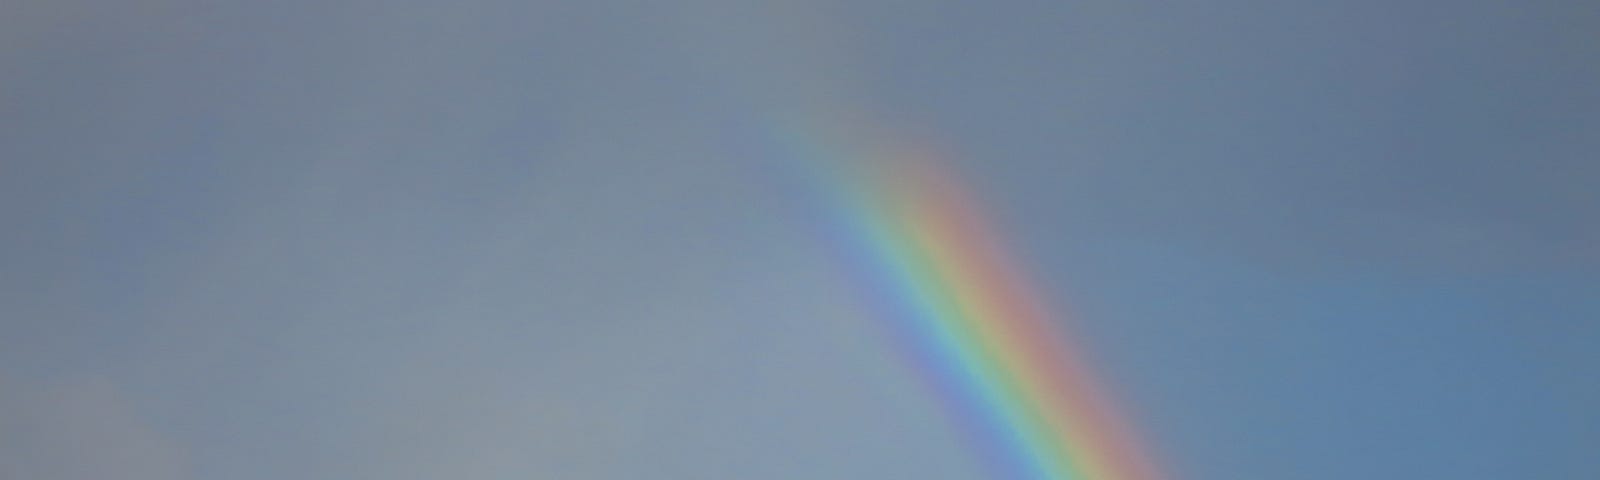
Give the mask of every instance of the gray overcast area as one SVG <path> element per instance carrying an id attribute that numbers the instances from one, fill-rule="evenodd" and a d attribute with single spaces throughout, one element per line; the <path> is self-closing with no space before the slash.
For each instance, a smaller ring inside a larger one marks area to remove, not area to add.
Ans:
<path id="1" fill-rule="evenodd" d="M 844 111 L 933 140 L 976 190 L 1042 293 L 1054 304 L 1172 479 L 1600 479 L 1600 4 L 1591 0 L 1124 1 L 314 1 L 250 2 L 19 0 L 0 5 L 0 479 L 976 479 L 985 475 L 934 399 L 877 331 L 833 257 L 761 166 L 782 153 L 771 139 L 792 115 Z"/>

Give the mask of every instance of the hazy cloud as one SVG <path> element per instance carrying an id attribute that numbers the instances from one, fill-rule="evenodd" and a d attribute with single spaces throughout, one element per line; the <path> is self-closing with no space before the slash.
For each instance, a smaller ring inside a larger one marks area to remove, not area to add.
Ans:
<path id="1" fill-rule="evenodd" d="M 179 480 L 188 478 L 187 450 L 158 429 L 140 409 L 140 405 L 106 378 L 81 377 L 37 383 L 0 378 L 0 473 L 8 478 L 50 480 L 82 480 L 112 478 L 136 480 Z"/>

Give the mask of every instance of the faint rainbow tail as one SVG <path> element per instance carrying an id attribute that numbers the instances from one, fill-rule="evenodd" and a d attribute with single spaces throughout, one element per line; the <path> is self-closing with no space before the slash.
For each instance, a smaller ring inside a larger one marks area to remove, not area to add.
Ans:
<path id="1" fill-rule="evenodd" d="M 987 226 L 975 197 L 927 152 L 902 149 L 885 152 L 808 139 L 792 145 L 826 166 L 817 172 L 835 235 L 886 325 L 937 393 L 986 463 L 1000 478 L 1054 480 L 1158 480 L 1162 477 L 1082 363 L 1076 359 L 1043 302 L 1036 298 L 994 231 Z"/>

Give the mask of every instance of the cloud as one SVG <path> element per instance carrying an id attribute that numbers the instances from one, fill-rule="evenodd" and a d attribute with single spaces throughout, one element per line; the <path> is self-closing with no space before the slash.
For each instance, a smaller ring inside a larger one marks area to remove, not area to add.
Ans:
<path id="1" fill-rule="evenodd" d="M 0 477 L 39 480 L 83 480 L 116 478 L 127 480 L 167 480 L 187 478 L 186 455 L 181 446 L 158 431 L 150 421 L 140 414 L 130 398 L 111 381 L 98 377 L 82 377 L 34 384 L 0 377 Z"/>

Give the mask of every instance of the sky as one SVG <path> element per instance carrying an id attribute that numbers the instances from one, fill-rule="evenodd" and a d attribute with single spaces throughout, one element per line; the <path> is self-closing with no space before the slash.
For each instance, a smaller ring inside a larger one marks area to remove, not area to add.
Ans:
<path id="1" fill-rule="evenodd" d="M 806 157 L 775 140 L 810 122 L 858 125 L 931 144 L 982 200 L 991 222 L 1153 455 L 1171 479 L 1600 478 L 1600 94 L 1600 5 L 1583 1 L 1015 1 L 354 1 L 20 0 L 0 8 L 0 478 L 255 479 L 986 478 L 948 414 L 884 338 L 841 266 L 769 166 Z"/>

